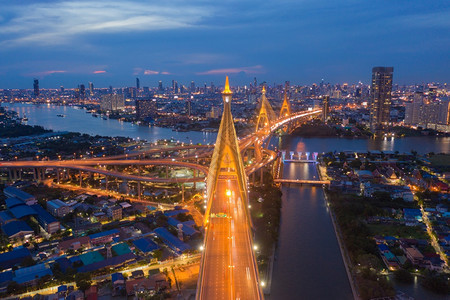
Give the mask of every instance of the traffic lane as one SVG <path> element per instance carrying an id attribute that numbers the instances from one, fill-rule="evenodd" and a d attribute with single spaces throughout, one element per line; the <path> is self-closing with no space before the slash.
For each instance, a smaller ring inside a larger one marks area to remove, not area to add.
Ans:
<path id="1" fill-rule="evenodd" d="M 229 241 L 228 237 L 229 231 L 228 218 L 211 218 L 210 221 L 208 237 L 205 247 L 205 261 L 209 261 L 204 269 L 202 280 L 203 280 L 202 295 L 202 299 L 231 299 L 231 287 L 229 267 Z"/>
<path id="2" fill-rule="evenodd" d="M 259 290 L 257 279 L 257 274 L 254 273 L 258 270 L 254 264 L 253 250 L 252 243 L 250 239 L 250 230 L 248 224 L 247 216 L 245 212 L 247 208 L 236 193 L 231 199 L 232 215 L 234 222 L 233 230 L 234 242 L 233 252 L 236 258 L 234 271 L 235 277 L 235 288 L 236 298 L 245 299 L 257 299 Z M 234 190 L 239 186 L 231 184 L 231 189 Z"/>

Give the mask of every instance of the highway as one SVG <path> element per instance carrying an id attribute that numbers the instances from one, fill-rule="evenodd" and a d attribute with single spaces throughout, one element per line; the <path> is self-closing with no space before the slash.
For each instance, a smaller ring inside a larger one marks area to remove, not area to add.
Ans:
<path id="1" fill-rule="evenodd" d="M 257 269 L 253 251 L 249 222 L 245 207 L 246 203 L 242 203 L 237 180 L 233 180 L 219 179 L 211 210 L 211 215 L 206 234 L 203 260 L 209 262 L 203 265 L 202 272 L 199 299 L 238 299 L 242 300 L 247 299 L 261 299 Z"/>

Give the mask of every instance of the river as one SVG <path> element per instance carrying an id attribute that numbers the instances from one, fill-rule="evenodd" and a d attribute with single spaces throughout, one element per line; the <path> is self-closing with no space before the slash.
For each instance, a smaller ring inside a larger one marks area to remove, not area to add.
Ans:
<path id="1" fill-rule="evenodd" d="M 270 299 L 274 300 L 315 299 L 352 299 L 352 293 L 332 223 L 324 197 L 322 187 L 304 186 L 283 186 L 281 220 L 278 247 L 274 266 Z M 315 164 L 307 164 L 287 163 L 284 168 L 283 177 L 289 179 L 313 179 L 318 177 Z"/>
<path id="2" fill-rule="evenodd" d="M 27 125 L 40 125 L 47 129 L 51 129 L 55 131 L 73 131 L 92 135 L 111 136 L 122 136 L 137 139 L 143 139 L 152 142 L 162 139 L 173 139 L 181 142 L 190 143 L 199 143 L 206 144 L 215 142 L 217 133 L 202 132 L 198 131 L 184 132 L 180 132 L 174 131 L 169 128 L 143 126 L 134 124 L 129 122 L 123 122 L 113 119 L 107 119 L 105 120 L 100 117 L 94 117 L 83 109 L 78 109 L 68 106 L 60 106 L 48 104 L 42 104 L 36 105 L 32 104 L 18 103 L 13 104 L 9 103 L 1 103 L 1 106 L 7 109 L 16 111 L 20 117 L 26 116 L 28 118 Z M 58 117 L 58 115 L 63 115 L 66 117 Z"/>

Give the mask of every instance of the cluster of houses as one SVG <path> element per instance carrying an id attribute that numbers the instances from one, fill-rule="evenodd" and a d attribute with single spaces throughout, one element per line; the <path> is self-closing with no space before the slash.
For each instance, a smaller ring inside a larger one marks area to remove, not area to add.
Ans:
<path id="1" fill-rule="evenodd" d="M 17 240 L 16 244 L 11 243 L 12 250 L 0 254 L 0 292 L 5 290 L 12 281 L 25 286 L 33 286 L 44 280 L 55 277 L 55 268 L 64 274 L 72 272 L 110 272 L 143 261 L 156 263 L 160 259 L 168 259 L 196 248 L 196 238 L 201 238 L 201 234 L 193 221 L 186 217 L 188 211 L 179 207 L 161 212 L 153 208 L 142 209 L 150 213 L 132 221 L 119 222 L 123 213 L 128 215 L 128 210 L 135 210 L 134 204 L 108 199 L 100 199 L 94 204 L 85 203 L 80 199 L 64 202 L 60 200 L 47 201 L 47 210 L 40 205 L 33 196 L 15 187 L 8 187 L 4 189 L 6 209 L 0 212 L 0 222 L 2 231 L 12 242 Z M 81 218 L 81 224 L 73 225 L 72 235 L 58 240 L 52 240 L 39 243 L 34 237 L 44 234 L 48 237 L 64 228 L 59 221 L 70 212 L 88 208 L 87 209 L 97 208 L 88 221 Z M 115 228 L 105 230 L 100 222 L 104 220 L 94 213 L 105 211 L 109 221 L 106 226 L 117 224 Z M 134 282 L 138 286 L 155 286 L 154 282 L 148 278 L 142 282 Z M 38 224 L 41 232 L 31 229 L 34 223 Z M 90 224 L 97 224 L 93 233 Z M 25 267 L 24 261 L 32 263 Z M 156 251 L 161 252 L 155 256 Z"/>
<path id="2" fill-rule="evenodd" d="M 423 159 L 423 165 L 427 165 L 425 158 L 418 158 L 411 154 L 400 154 L 388 151 L 358 152 L 350 151 L 341 153 L 329 153 L 324 155 L 324 161 L 328 161 L 327 175 L 333 178 L 330 185 L 330 190 L 369 197 L 387 195 L 393 200 L 398 199 L 411 203 L 415 200 L 415 192 L 419 190 L 427 190 L 438 193 L 438 200 L 426 201 L 423 212 L 411 204 L 405 204 L 403 208 L 385 207 L 389 214 L 369 217 L 364 221 L 371 224 L 417 226 L 426 232 L 426 226 L 423 221 L 424 213 L 430 221 L 440 246 L 448 257 L 450 253 L 450 213 L 448 207 L 444 203 L 450 199 L 449 188 L 445 174 L 439 174 L 428 166 L 420 169 L 414 160 Z M 396 269 L 402 266 L 407 260 L 418 267 L 441 271 L 444 264 L 437 253 L 422 253 L 420 248 L 430 244 L 427 240 L 415 240 L 390 237 L 381 238 L 376 237 L 378 248 L 383 261 L 389 269 Z M 402 250 L 403 255 L 394 255 L 389 249 L 394 246 Z"/>
<path id="3" fill-rule="evenodd" d="M 442 271 L 446 263 L 435 253 L 423 253 L 420 249 L 425 249 L 429 244 L 427 240 L 413 239 L 400 239 L 390 236 L 375 236 L 375 240 L 381 257 L 386 266 L 390 270 L 396 270 L 404 266 L 408 262 L 417 268 L 423 268 L 435 271 Z M 401 255 L 395 255 L 392 251 L 393 248 L 400 249 Z"/>

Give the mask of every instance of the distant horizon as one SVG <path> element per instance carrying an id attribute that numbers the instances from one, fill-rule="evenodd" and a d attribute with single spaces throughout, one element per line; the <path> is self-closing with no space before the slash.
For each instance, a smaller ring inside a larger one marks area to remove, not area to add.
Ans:
<path id="1" fill-rule="evenodd" d="M 136 87 L 136 78 L 139 78 L 140 82 L 140 90 L 144 87 L 153 88 L 158 88 L 159 80 L 154 80 L 149 84 L 140 77 L 132 77 L 131 83 L 135 83 L 129 85 L 107 85 L 97 86 L 95 81 L 82 81 L 74 85 L 67 86 L 63 85 L 47 87 L 45 79 L 33 78 L 30 79 L 30 83 L 28 87 L 0 87 L 1 90 L 33 90 L 33 83 L 34 79 L 39 79 L 39 88 L 46 90 L 58 90 L 61 86 L 69 90 L 78 88 L 79 85 L 84 84 L 86 89 L 89 90 L 89 83 L 92 82 L 94 86 L 94 89 L 106 89 L 112 86 L 112 88 L 123 88 Z M 314 84 L 319 85 L 323 80 L 307 83 L 297 83 L 287 79 L 287 80 L 280 82 L 269 82 L 266 80 L 260 79 L 256 77 L 258 86 L 265 82 L 268 87 L 274 87 L 274 85 L 284 85 L 286 81 L 289 81 L 291 86 L 310 86 Z M 222 81 L 217 80 L 215 81 L 208 80 L 208 81 L 194 81 L 196 88 L 203 88 L 205 83 L 209 89 L 211 82 L 218 88 L 223 88 L 225 80 L 225 76 L 224 75 Z M 394 72 L 394 80 L 393 85 L 406 86 L 421 85 L 436 84 L 443 85 L 448 83 L 446 82 L 438 82 L 434 81 L 409 83 L 397 83 L 395 80 L 395 69 Z M 160 79 L 162 82 L 165 89 L 171 87 L 173 80 L 189 89 L 192 80 L 184 81 L 179 81 L 175 79 L 168 79 L 164 80 Z M 360 83 L 367 85 L 371 84 L 370 80 L 365 81 L 360 80 L 356 82 L 345 81 L 335 82 L 329 82 L 325 80 L 322 82 L 325 84 L 335 85 L 340 84 L 340 85 L 347 84 L 350 86 Z M 230 79 L 230 87 L 241 87 L 245 86 L 249 87 L 253 82 L 253 78 L 246 83 L 240 84 L 233 84 L 233 77 L 229 75 Z"/>

